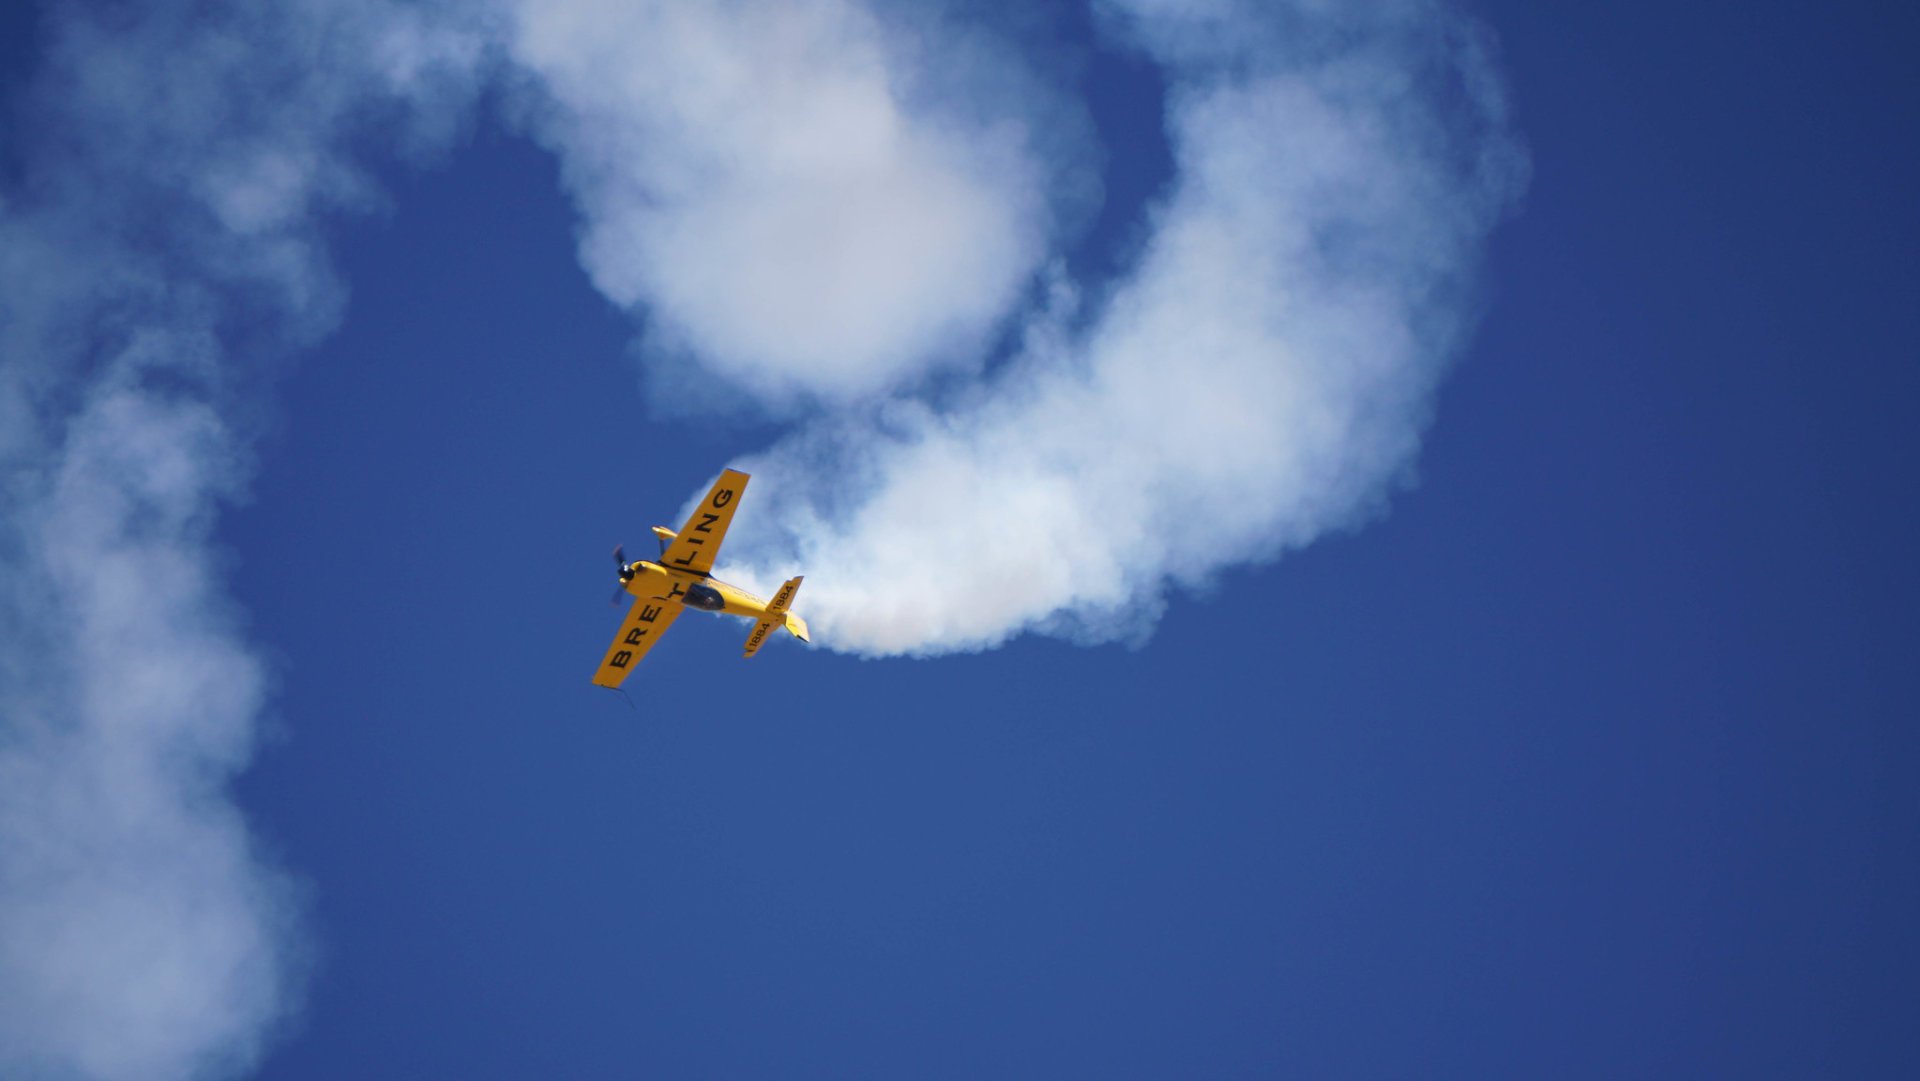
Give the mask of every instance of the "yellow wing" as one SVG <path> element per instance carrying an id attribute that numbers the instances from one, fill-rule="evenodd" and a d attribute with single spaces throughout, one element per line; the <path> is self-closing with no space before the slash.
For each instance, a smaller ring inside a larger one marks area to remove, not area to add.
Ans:
<path id="1" fill-rule="evenodd" d="M 724 471 L 662 556 L 661 562 L 667 566 L 703 575 L 710 573 L 716 556 L 749 478 L 747 474 L 730 469 Z"/>
<path id="2" fill-rule="evenodd" d="M 683 609 L 679 604 L 655 599 L 641 599 L 634 603 L 593 680 L 593 684 L 616 689 Z"/>

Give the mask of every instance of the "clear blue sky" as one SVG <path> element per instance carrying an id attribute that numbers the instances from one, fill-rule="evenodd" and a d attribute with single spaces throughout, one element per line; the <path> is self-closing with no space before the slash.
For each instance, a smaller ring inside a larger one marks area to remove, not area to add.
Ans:
<path id="1" fill-rule="evenodd" d="M 250 499 L 220 513 L 214 540 L 249 642 L 275 671 L 263 747 L 232 783 L 243 816 L 304 895 L 305 1003 L 256 1069 L 261 1079 L 612 1077 L 1898 1078 L 1920 1057 L 1920 861 L 1916 390 L 1920 390 L 1920 96 L 1914 15 L 1890 5 L 1542 5 L 1486 1 L 1469 6 L 1493 36 L 1533 175 L 1525 196 L 1486 246 L 1477 326 L 1443 378 L 1412 482 L 1380 515 L 1271 562 L 1230 567 L 1209 590 L 1179 590 L 1145 643 L 1084 646 L 1032 634 L 975 654 L 873 661 L 783 642 L 742 663 L 744 624 L 685 618 L 629 684 L 639 709 L 586 683 L 613 627 L 611 543 L 639 550 L 721 466 L 771 444 L 778 421 L 650 411 L 632 357 L 636 323 L 596 292 L 576 257 L 577 221 L 552 154 L 505 123 L 491 95 L 446 150 L 420 163 L 373 155 L 384 207 L 324 218 L 324 238 L 350 295 L 338 326 L 247 399 L 259 435 Z M 1091 52 L 1082 85 L 1110 158 L 1106 200 L 1073 260 L 1088 275 L 1116 264 L 1171 167 L 1139 110 L 1162 92 L 1151 64 Z M 0 86 L 17 100 L 34 62 L 31 13 L 14 12 Z"/>

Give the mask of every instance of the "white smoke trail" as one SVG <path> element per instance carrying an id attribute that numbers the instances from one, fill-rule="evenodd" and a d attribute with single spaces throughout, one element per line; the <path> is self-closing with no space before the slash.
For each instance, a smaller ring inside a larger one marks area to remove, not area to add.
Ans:
<path id="1" fill-rule="evenodd" d="M 1175 181 L 1152 215 L 1150 239 L 1125 281 L 1106 283 L 1090 319 L 1073 313 L 1074 283 L 1056 282 L 1054 304 L 1027 319 L 1025 348 L 992 380 L 942 405 L 910 399 L 820 422 L 746 464 L 758 479 L 731 543 L 736 572 L 761 585 L 804 570 L 806 605 L 824 645 L 873 655 L 985 648 L 1028 629 L 1095 638 L 1134 635 L 1151 625 L 1169 584 L 1197 585 L 1227 566 L 1272 557 L 1376 509 L 1413 461 L 1434 387 L 1470 316 L 1472 270 L 1481 240 L 1524 181 L 1524 160 L 1508 134 L 1499 85 L 1473 27 L 1431 5 L 1171 3 L 1108 4 L 1107 28 L 1165 66 Z M 806 176 L 807 201 L 781 212 L 829 218 L 836 230 L 803 237 L 748 215 L 709 251 L 684 222 L 666 230 L 685 241 L 670 252 L 636 240 L 659 223 L 654 181 L 608 182 L 643 151 L 606 153 L 581 133 L 658 123 L 654 93 L 586 95 L 561 87 L 557 147 L 583 194 L 588 262 L 611 297 L 685 310 L 670 290 L 695 291 L 714 319 L 766 340 L 741 348 L 692 335 L 701 361 L 776 401 L 792 386 L 821 391 L 849 385 L 834 361 L 847 340 L 806 317 L 816 297 L 797 281 L 743 283 L 699 266 L 707 258 L 743 270 L 849 258 L 833 241 L 837 231 L 893 231 L 947 211 L 937 195 L 868 202 L 865 186 L 836 173 Z M 927 369 L 922 337 L 937 339 L 954 323 L 950 274 L 929 291 L 876 288 L 872 280 L 897 272 L 898 252 L 882 251 L 857 279 L 853 300 L 818 310 L 920 328 L 916 335 L 871 332 L 863 340 L 859 389 L 911 390 Z M 940 266 L 998 266 L 992 286 L 966 295 L 967 322 L 1002 314 L 1017 294 L 1006 280 L 1032 272 L 1039 255 L 970 226 L 937 252 Z M 1014 230 L 1032 219 L 1032 178 L 1072 172 L 1072 162 L 962 172 L 1002 181 L 973 190 Z M 779 88 L 837 86 L 837 76 L 805 48 L 789 56 Z M 706 174 L 711 152 L 671 143 L 640 175 Z M 759 171 L 770 136 L 750 123 L 729 134 L 759 149 L 723 159 Z M 961 141 L 951 160 L 995 162 L 994 145 Z M 768 167 L 755 180 L 775 189 L 791 173 Z M 563 67 L 535 49 L 531 63 L 551 77 Z M 872 76 L 873 87 L 913 81 L 912 72 Z M 636 237 L 619 251 L 593 238 Z"/>
<path id="2" fill-rule="evenodd" d="M 267 680 L 221 589 L 209 533 L 217 508 L 242 493 L 249 471 L 242 393 L 274 355 L 328 328 L 340 298 L 315 239 L 316 214 L 362 200 L 366 185 L 340 152 L 346 130 L 366 120 L 403 146 L 434 141 L 471 91 L 479 38 L 380 3 L 50 9 L 42 65 L 22 111 L 21 174 L 0 215 L 0 668 L 0 1077 L 166 1080 L 230 1074 L 247 1068 L 298 997 L 302 935 L 286 881 L 264 861 L 224 786 L 249 757 Z"/>
<path id="3" fill-rule="evenodd" d="M 1494 81 L 1470 33 L 1427 4 L 1373 6 L 1361 17 L 1321 3 L 1111 5 L 1110 27 L 1166 65 L 1176 177 L 1131 274 L 1115 284 L 1054 281 L 1044 310 L 1018 313 L 1085 205 L 1091 157 L 1084 116 L 993 35 L 961 33 L 938 5 L 872 9 L 844 0 L 726 0 L 703 6 L 575 0 L 517 4 L 503 30 L 388 0 L 54 9 L 21 180 L 0 209 L 0 890 L 0 1075 L 182 1079 L 244 1070 L 296 997 L 299 937 L 283 880 L 264 863 L 223 788 L 248 757 L 266 681 L 220 589 L 210 523 L 248 481 L 244 391 L 269 357 L 330 327 L 341 298 L 316 241 L 316 216 L 368 198 L 343 144 L 355 129 L 413 145 L 441 141 L 471 96 L 489 39 L 514 57 L 534 129 L 558 152 L 583 216 L 583 258 L 600 289 L 645 317 L 667 396 L 689 392 L 692 360 L 772 409 L 844 405 L 761 457 L 734 544 L 750 575 L 810 574 L 804 600 L 829 645 L 876 654 L 981 648 L 1027 629 L 1098 636 L 1137 633 L 1167 589 L 1302 543 L 1377 506 L 1416 451 L 1432 387 L 1464 328 L 1474 253 L 1520 176 Z M 983 350 L 1009 324 L 1025 333 L 1019 354 L 969 390 L 930 377 L 985 370 Z"/>
<path id="4" fill-rule="evenodd" d="M 1079 145 L 1079 114 L 1063 108 L 1043 83 L 949 23 L 930 41 L 931 15 L 900 10 L 878 13 L 850 0 L 732 0 L 700 5 L 651 0 L 528 0 L 517 5 L 511 54 L 532 75 L 534 130 L 556 150 L 584 218 L 581 260 L 602 293 L 648 319 L 658 398 L 696 395 L 714 373 L 769 406 L 848 402 L 911 384 L 932 368 L 978 364 L 982 344 L 1044 256 L 1054 226 L 1084 201 L 1087 181 L 1047 168 L 1035 144 Z M 691 356 L 709 373 L 696 380 L 675 364 Z"/>

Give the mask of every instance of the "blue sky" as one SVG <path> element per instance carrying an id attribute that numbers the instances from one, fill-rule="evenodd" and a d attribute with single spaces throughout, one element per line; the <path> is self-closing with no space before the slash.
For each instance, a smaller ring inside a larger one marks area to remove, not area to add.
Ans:
<path id="1" fill-rule="evenodd" d="M 371 4 L 236 18 L 222 5 L 134 18 L 83 5 L 18 5 L 5 19 L 0 234 L 0 456 L 6 460 L 0 782 L 0 1072 L 28 1077 L 1904 1077 L 1915 1057 L 1917 864 L 1914 407 L 1920 344 L 1914 19 L 1863 5 L 1718 13 L 1650 4 L 1580 12 L 1504 3 L 1333 16 L 1282 5 L 1211 22 L 1178 5 L 1128 32 L 1078 10 L 814 4 L 789 24 L 554 14 Z M 753 470 L 735 566 L 751 578 L 798 566 L 817 647 L 781 641 L 742 663 L 745 623 L 685 618 L 628 684 L 635 707 L 586 683 L 614 627 L 610 546 L 641 550 L 725 464 Z M 1134 373 L 1159 380 L 1160 428 L 1135 431 Z"/>

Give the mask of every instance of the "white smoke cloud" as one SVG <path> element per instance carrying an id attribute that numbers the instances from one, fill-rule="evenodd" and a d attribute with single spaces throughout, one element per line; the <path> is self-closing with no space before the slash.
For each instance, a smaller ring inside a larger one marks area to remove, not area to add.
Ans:
<path id="1" fill-rule="evenodd" d="M 984 648 L 1026 630 L 1096 637 L 1138 635 L 1169 590 L 1304 543 L 1379 506 L 1416 453 L 1433 387 L 1466 326 L 1474 255 L 1522 174 L 1490 68 L 1471 30 L 1430 6 L 1141 2 L 1102 7 L 1109 31 L 1165 65 L 1175 179 L 1146 222 L 1148 239 L 1121 281 L 1073 283 L 1056 267 L 1090 191 L 1086 118 L 1014 47 L 937 6 L 731 0 L 704 5 L 573 0 L 480 7 L 308 1 L 54 10 L 19 183 L 0 195 L 0 713 L 0 1076 L 107 1079 L 221 1077 L 246 1069 L 297 1001 L 301 937 L 286 880 L 264 860 L 224 788 L 249 757 L 268 681 L 222 591 L 211 526 L 249 480 L 246 394 L 277 355 L 328 330 L 343 298 L 316 239 L 319 217 L 378 197 L 345 148 L 356 132 L 403 151 L 441 145 L 458 130 L 494 47 L 510 57 L 524 118 L 558 157 L 582 215 L 581 256 L 599 289 L 646 320 L 657 382 L 682 393 L 695 363 L 772 410 L 829 406 L 749 466 L 757 476 L 729 546 L 750 580 L 807 572 L 803 603 L 826 645 L 877 655 Z M 986 370 L 988 344 L 1009 325 L 1025 343 L 988 377 L 968 385 L 932 376 Z"/>
<path id="2" fill-rule="evenodd" d="M 13 590 L 8 641 L 18 648 L 23 631 L 40 655 L 31 676 L 11 670 L 4 700 L 9 738 L 0 763 L 0 1003 L 0 1060 L 9 1076 L 184 1077 L 199 1063 L 246 1057 L 278 1013 L 287 969 L 285 887 L 256 861 L 245 828 L 220 793 L 220 782 L 247 757 L 264 682 L 262 669 L 236 637 L 207 562 L 209 504 L 231 491 L 238 471 L 229 433 L 204 403 L 159 401 L 136 385 L 152 364 L 163 372 L 183 342 L 151 340 L 129 350 L 68 420 L 60 454 L 24 521 Z"/>
<path id="3" fill-rule="evenodd" d="M 1084 189 L 1036 159 L 1036 140 L 1075 146 L 1081 136 L 1041 83 L 961 35 L 924 41 L 929 16 L 885 18 L 850 0 L 729 0 L 706 4 L 618 0 L 529 0 L 516 6 L 512 55 L 533 76 L 535 129 L 557 152 L 583 216 L 581 259 L 597 287 L 616 303 L 644 314 L 669 394 L 693 391 L 694 379 L 672 379 L 670 361 L 688 356 L 765 403 L 847 402 L 912 384 L 931 368 L 978 363 L 981 343 L 1017 298 L 1047 249 L 1051 230 Z"/>
<path id="4" fill-rule="evenodd" d="M 406 152 L 445 137 L 472 89 L 483 38 L 418 9 L 367 3 L 51 8 L 41 68 L 21 108 L 20 181 L 0 205 L 0 433 L 0 694 L 0 1077 L 166 1080 L 227 1075 L 246 1069 L 297 1002 L 303 943 L 288 881 L 266 861 L 224 787 L 249 758 L 268 680 L 224 594 L 210 537 L 218 506 L 242 494 L 249 472 L 243 391 L 275 355 L 326 330 L 341 296 L 315 240 L 317 214 L 364 201 L 370 189 L 340 147 L 349 129 L 370 124 Z"/>
<path id="5" fill-rule="evenodd" d="M 763 584 L 804 569 L 806 606 L 823 645 L 868 654 L 926 654 L 987 647 L 1028 629 L 1086 638 L 1135 637 L 1152 624 L 1169 585 L 1197 586 L 1232 565 L 1269 558 L 1374 511 L 1408 471 L 1425 425 L 1432 390 L 1469 320 L 1472 272 L 1480 241 L 1524 181 L 1524 159 L 1509 137 L 1499 87 L 1474 28 L 1427 5 L 1381 6 L 1356 15 L 1331 5 L 1112 4 L 1112 27 L 1165 63 L 1171 87 L 1167 121 L 1177 173 L 1137 264 L 1084 323 L 1046 311 L 1031 318 L 1027 345 L 1002 374 L 959 403 L 941 408 L 909 402 L 797 436 L 745 464 L 757 477 L 755 510 L 743 509 L 732 554 L 744 579 Z"/>

